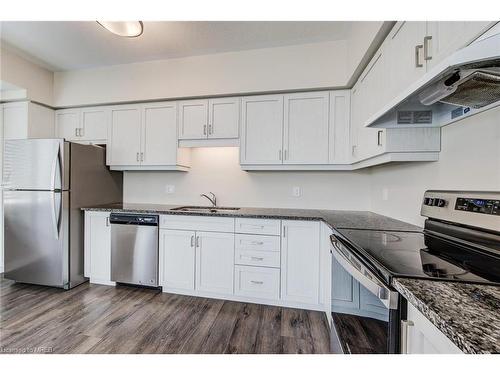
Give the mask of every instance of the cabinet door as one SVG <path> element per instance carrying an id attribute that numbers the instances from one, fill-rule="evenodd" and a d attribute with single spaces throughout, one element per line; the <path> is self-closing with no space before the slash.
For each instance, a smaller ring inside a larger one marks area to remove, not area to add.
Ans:
<path id="1" fill-rule="evenodd" d="M 5 139 L 27 139 L 29 136 L 28 127 L 28 123 L 29 109 L 28 111 L 29 102 L 15 102 L 11 103 L 7 103 L 3 104 L 3 128 L 4 126 L 3 137 Z"/>
<path id="2" fill-rule="evenodd" d="M 68 110 L 60 110 L 56 111 L 55 115 L 56 121 L 56 133 L 58 137 L 63 138 L 69 141 L 76 141 L 81 139 L 79 136 L 79 130 L 81 126 L 81 110 L 77 109 L 72 109 Z"/>
<path id="3" fill-rule="evenodd" d="M 95 212 L 86 212 L 85 217 L 85 251 L 84 270 L 85 276 L 90 278 L 90 283 L 107 284 L 113 284 L 110 279 L 111 267 L 111 233 L 109 221 L 109 213 Z"/>
<path id="4" fill-rule="evenodd" d="M 320 236 L 320 229 L 319 222 L 297 221 L 282 221 L 282 245 L 281 272 L 282 299 L 286 301 L 310 304 L 319 304 L 319 289 L 320 269 L 319 260 L 320 246 L 319 242 Z"/>
<path id="5" fill-rule="evenodd" d="M 81 110 L 81 128 L 80 135 L 79 139 L 83 140 L 96 141 L 101 141 L 105 142 L 107 139 L 108 129 L 110 121 L 110 112 L 109 108 L 100 107 L 102 108 L 85 108 Z"/>
<path id="6" fill-rule="evenodd" d="M 332 264 L 332 310 L 336 312 L 343 312 L 346 310 L 354 310 L 359 309 L 360 305 L 359 296 L 359 284 L 333 257 Z"/>
<path id="7" fill-rule="evenodd" d="M 233 294 L 234 280 L 234 233 L 200 232 L 196 232 L 196 290 L 221 294 Z"/>
<path id="8" fill-rule="evenodd" d="M 143 107 L 142 153 L 141 155 L 142 165 L 175 165 L 177 161 L 177 104 L 174 102 L 167 103 L 147 105 Z"/>
<path id="9" fill-rule="evenodd" d="M 282 147 L 283 125 L 283 95 L 266 95 L 242 98 L 242 131 L 240 143 L 240 160 L 242 164 L 282 164 Z"/>
<path id="10" fill-rule="evenodd" d="M 240 104 L 240 98 L 218 98 L 209 100 L 208 115 L 208 138 L 238 138 L 239 134 Z"/>
<path id="11" fill-rule="evenodd" d="M 189 231 L 165 230 L 160 230 L 160 239 L 159 244 L 160 248 L 159 257 L 160 266 L 159 264 L 160 285 L 166 288 L 175 288 L 189 290 L 194 290 L 195 284 L 195 231 Z"/>
<path id="12" fill-rule="evenodd" d="M 424 56 L 424 39 L 426 32 L 426 22 L 422 21 L 403 21 L 397 23 L 392 30 L 388 37 L 389 42 L 387 45 L 387 71 L 390 82 L 391 100 L 395 97 L 411 84 L 421 77 L 426 72 Z"/>
<path id="13" fill-rule="evenodd" d="M 179 139 L 203 139 L 207 138 L 208 100 L 190 100 L 188 101 L 183 101 L 179 102 Z"/>
<path id="14" fill-rule="evenodd" d="M 284 96 L 284 127 L 283 160 L 283 164 L 327 164 L 329 155 L 328 142 L 328 132 L 329 92 L 312 92 L 306 93 L 289 94 Z"/>
<path id="15" fill-rule="evenodd" d="M 138 105 L 133 107 L 116 107 L 111 109 L 111 118 L 110 135 L 108 143 L 108 151 L 107 155 L 109 156 L 108 165 L 126 166 L 140 165 L 141 139 L 141 111 Z"/>
<path id="16" fill-rule="evenodd" d="M 429 21 L 427 24 L 427 37 L 424 45 L 426 52 L 427 70 L 431 69 L 440 62 L 457 50 L 464 47 L 470 43 L 490 26 L 493 22 L 455 21 Z"/>
<path id="17" fill-rule="evenodd" d="M 350 128 L 350 90 L 340 90 L 330 92 L 329 130 L 329 164 L 345 164 L 350 162 L 351 155 Z"/>

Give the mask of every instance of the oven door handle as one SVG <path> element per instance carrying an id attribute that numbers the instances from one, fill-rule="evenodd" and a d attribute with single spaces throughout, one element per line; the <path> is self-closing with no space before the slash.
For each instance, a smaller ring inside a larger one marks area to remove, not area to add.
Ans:
<path id="1" fill-rule="evenodd" d="M 334 249 L 333 254 L 338 263 L 361 284 L 378 298 L 387 308 L 392 309 L 397 308 L 397 298 L 395 298 L 395 293 L 389 290 L 389 289 L 382 285 L 372 277 L 371 278 L 362 272 L 348 259 L 338 247 L 332 244 Z"/>

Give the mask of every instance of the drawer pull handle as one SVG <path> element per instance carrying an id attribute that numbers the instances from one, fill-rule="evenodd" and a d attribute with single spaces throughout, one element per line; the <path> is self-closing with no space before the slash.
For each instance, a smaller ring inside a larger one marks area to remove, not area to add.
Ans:
<path id="1" fill-rule="evenodd" d="M 263 283 L 263 281 L 259 281 L 251 280 L 251 283 L 259 285 L 262 285 Z"/>
<path id="2" fill-rule="evenodd" d="M 252 241 L 252 244 L 255 245 L 262 245 L 265 243 L 262 241 Z"/>
<path id="3" fill-rule="evenodd" d="M 253 260 L 262 261 L 265 259 L 262 257 L 256 257 L 252 256 L 251 259 Z"/>
<path id="4" fill-rule="evenodd" d="M 264 229 L 265 226 L 264 225 L 248 224 L 242 224 L 242 226 L 245 226 L 257 228 Z"/>

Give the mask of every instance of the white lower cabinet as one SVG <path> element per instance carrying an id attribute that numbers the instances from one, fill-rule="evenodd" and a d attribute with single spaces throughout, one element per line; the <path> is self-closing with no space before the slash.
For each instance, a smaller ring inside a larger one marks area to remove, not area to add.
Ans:
<path id="1" fill-rule="evenodd" d="M 85 231 L 84 254 L 84 276 L 89 278 L 91 283 L 109 285 L 116 285 L 111 280 L 111 228 L 109 222 L 109 212 L 97 212 L 87 211 L 85 214 Z"/>
<path id="2" fill-rule="evenodd" d="M 278 300 L 280 296 L 280 269 L 274 268 L 257 267 L 236 265 L 235 268 L 235 294 L 241 296 Z"/>
<path id="3" fill-rule="evenodd" d="M 191 291 L 195 289 L 195 239 L 196 233 L 193 231 L 167 230 L 162 229 L 160 232 L 159 247 L 160 277 L 160 285 L 164 287 L 171 288 L 183 289 Z"/>
<path id="4" fill-rule="evenodd" d="M 319 303 L 320 260 L 320 223 L 313 221 L 303 221 L 283 220 L 282 225 L 281 277 L 281 296 L 284 301 L 316 305 Z"/>
<path id="5" fill-rule="evenodd" d="M 402 322 L 401 352 L 405 354 L 459 354 L 464 353 L 453 343 L 418 310 L 412 304 L 408 303 L 408 315 L 407 320 Z"/>
<path id="6" fill-rule="evenodd" d="M 196 232 L 196 289 L 199 291 L 222 294 L 233 294 L 234 258 L 234 233 Z"/>

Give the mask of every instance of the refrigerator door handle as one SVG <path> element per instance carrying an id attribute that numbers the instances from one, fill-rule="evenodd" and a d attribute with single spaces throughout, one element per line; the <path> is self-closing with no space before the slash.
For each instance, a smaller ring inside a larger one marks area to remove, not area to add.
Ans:
<path id="1" fill-rule="evenodd" d="M 52 195 L 52 215 L 53 223 L 55 231 L 55 235 L 56 239 L 59 239 L 60 232 L 61 226 L 61 215 L 63 199 L 62 198 L 62 193 L 57 192 L 53 192 Z M 59 196 L 59 199 L 56 198 Z"/>
<path id="2" fill-rule="evenodd" d="M 59 178 L 62 183 L 62 171 L 61 166 L 60 149 L 60 145 L 57 145 L 57 149 L 52 166 L 51 173 L 51 190 L 59 189 L 59 187 L 56 187 L 56 173 L 59 172 Z"/>

